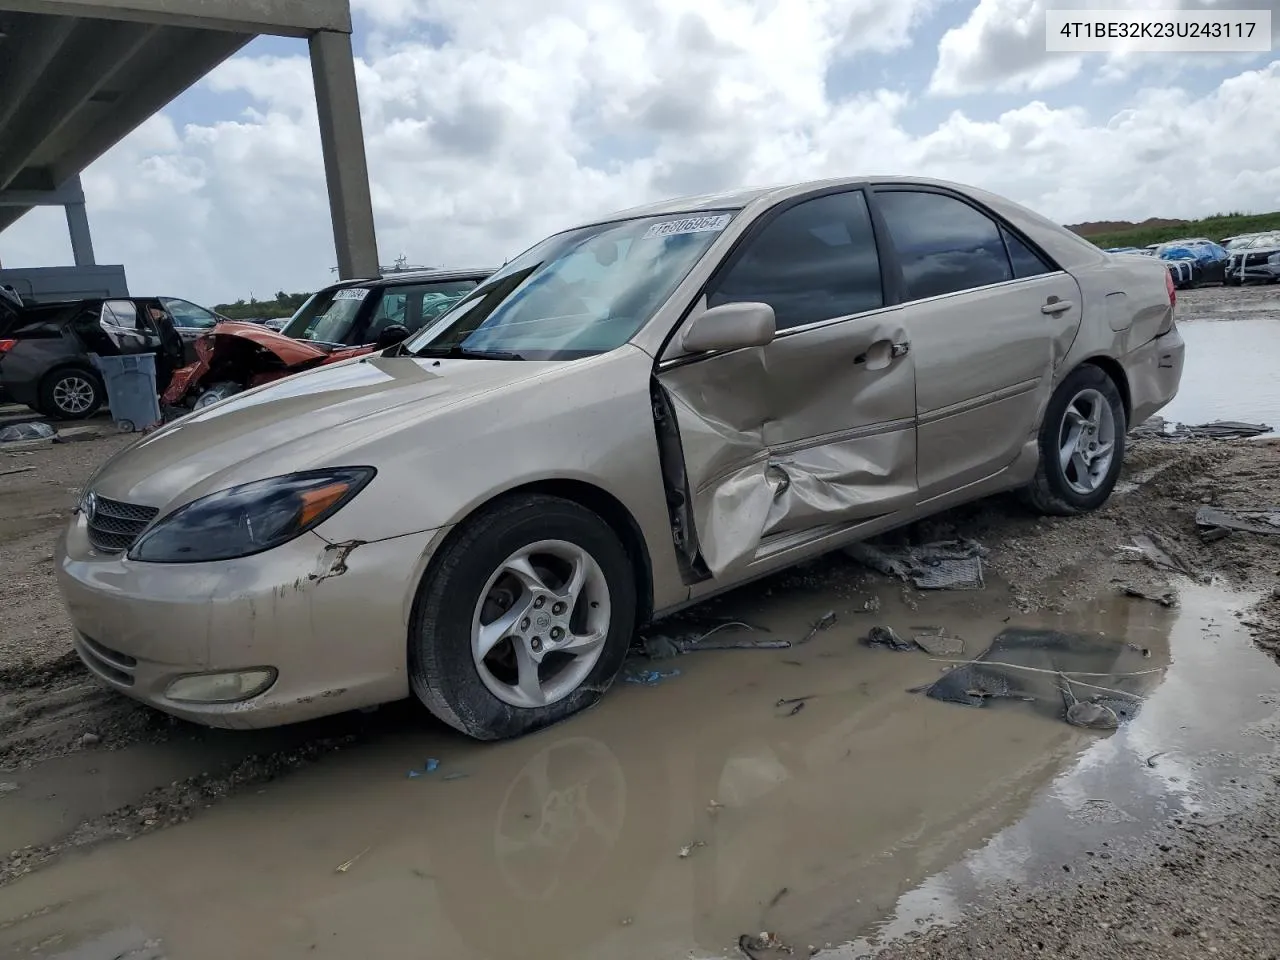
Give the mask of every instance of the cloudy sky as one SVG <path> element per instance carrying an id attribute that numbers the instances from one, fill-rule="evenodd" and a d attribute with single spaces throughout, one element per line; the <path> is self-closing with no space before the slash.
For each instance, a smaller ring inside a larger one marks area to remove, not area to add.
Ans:
<path id="1" fill-rule="evenodd" d="M 1280 206 L 1280 55 L 1082 55 L 1045 53 L 1044 8 L 1270 8 L 1280 34 L 1280 0 L 832 0 L 353 0 L 358 75 L 381 259 L 442 266 L 499 263 L 548 233 L 594 214 L 668 196 L 834 175 L 911 173 L 969 182 L 1001 192 L 1064 222 L 1272 210 Z M 125 264 L 134 293 L 168 293 L 207 303 L 313 288 L 328 281 L 334 258 L 306 43 L 261 37 L 102 158 L 83 175 L 98 261 Z M 0 236 L 0 259 L 7 267 L 71 263 L 62 211 L 36 209 Z"/>

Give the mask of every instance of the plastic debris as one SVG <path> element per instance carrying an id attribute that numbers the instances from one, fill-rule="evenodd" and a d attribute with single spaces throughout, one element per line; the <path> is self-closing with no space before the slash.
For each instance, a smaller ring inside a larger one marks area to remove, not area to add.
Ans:
<path id="1" fill-rule="evenodd" d="M 886 575 L 913 582 L 918 589 L 982 589 L 985 585 L 982 562 L 988 551 L 974 540 L 959 539 L 912 546 L 894 546 L 856 543 L 844 548 L 844 552 L 856 561 Z"/>
<path id="2" fill-rule="evenodd" d="M 914 641 L 903 639 L 889 626 L 873 626 L 862 642 L 869 647 L 880 647 L 901 652 L 912 651 L 918 649 Z"/>
<path id="3" fill-rule="evenodd" d="M 807 634 L 800 640 L 796 644 L 797 646 L 808 642 L 814 638 L 816 634 L 830 627 L 836 622 L 837 618 L 834 611 L 828 611 L 813 624 Z"/>
<path id="4" fill-rule="evenodd" d="M 53 440 L 56 436 L 56 431 L 47 423 L 33 421 L 29 422 L 21 422 L 0 427 L 0 443 L 4 443 L 37 440 Z"/>
<path id="5" fill-rule="evenodd" d="M 1272 432 L 1273 427 L 1266 424 L 1235 421 L 1218 421 L 1197 425 L 1189 425 L 1166 420 L 1160 417 L 1152 417 L 1131 431 L 1131 436 L 1143 439 L 1157 439 L 1172 442 L 1180 442 L 1195 439 L 1211 439 L 1224 440 L 1253 438 Z"/>
<path id="6" fill-rule="evenodd" d="M 915 633 L 913 638 L 915 645 L 933 656 L 946 657 L 954 657 L 963 654 L 965 646 L 963 639 L 946 635 L 942 627 L 914 627 Z"/>
<path id="7" fill-rule="evenodd" d="M 439 760 L 435 758 L 427 758 L 422 769 L 409 770 L 408 775 L 409 778 L 416 778 L 436 771 L 439 767 Z"/>
<path id="8" fill-rule="evenodd" d="M 768 631 L 740 620 L 704 618 L 676 617 L 660 622 L 652 631 L 641 634 L 639 646 L 650 660 L 663 660 L 687 653 L 711 650 L 756 649 L 785 649 L 792 646 L 791 641 L 771 638 L 766 636 L 746 637 L 723 634 L 733 631 L 742 631 L 768 635 Z"/>
<path id="9" fill-rule="evenodd" d="M 757 934 L 743 934 L 738 941 L 738 946 L 741 952 L 750 960 L 760 960 L 762 952 L 768 951 L 777 953 L 792 954 L 794 949 L 785 943 L 777 934 L 765 931 Z"/>
<path id="10" fill-rule="evenodd" d="M 1161 677 L 1165 668 L 1147 666 L 1142 651 L 1133 645 L 1097 636 L 1040 629 L 1009 628 L 1000 633 L 986 650 L 973 660 L 963 661 L 923 690 L 931 698 L 968 706 L 983 707 L 995 699 L 1011 699 L 1033 703 L 1037 709 L 1074 725 L 1096 729 L 1112 729 L 1137 715 L 1145 696 Z"/>
<path id="11" fill-rule="evenodd" d="M 1203 506 L 1196 513 L 1196 524 L 1208 533 L 1236 530 L 1263 535 L 1280 535 L 1280 506 L 1267 506 L 1245 509 L 1232 509 Z M 1214 540 L 1220 537 L 1209 537 Z M 1218 536 L 1226 536 L 1225 532 Z"/>
<path id="12" fill-rule="evenodd" d="M 652 669 L 624 674 L 623 680 L 628 683 L 655 686 L 662 681 L 679 675 L 680 671 L 676 669 L 664 671 Z"/>
<path id="13" fill-rule="evenodd" d="M 352 858 L 339 865 L 335 868 L 335 872 L 340 873 L 346 873 L 354 866 L 356 862 L 371 850 L 371 847 L 366 847 Z"/>
<path id="14" fill-rule="evenodd" d="M 683 859 L 688 858 L 694 849 L 706 846 L 706 842 L 701 840 L 696 840 L 691 843 L 683 846 L 680 850 L 678 856 Z"/>

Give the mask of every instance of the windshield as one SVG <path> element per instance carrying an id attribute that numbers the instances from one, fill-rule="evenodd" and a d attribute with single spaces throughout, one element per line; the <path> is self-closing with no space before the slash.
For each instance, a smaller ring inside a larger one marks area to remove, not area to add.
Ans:
<path id="1" fill-rule="evenodd" d="M 498 356 L 509 359 L 550 360 L 573 359 L 609 352 L 627 342 L 662 304 L 731 221 L 733 212 L 712 212 L 707 214 L 654 217 L 590 226 L 554 235 L 516 258 L 405 345 L 405 351 L 418 355 Z"/>
<path id="2" fill-rule="evenodd" d="M 330 344 L 344 344 L 366 298 L 372 293 L 368 288 L 354 287 L 346 287 L 318 292 L 301 306 L 281 332 L 294 339 Z"/>

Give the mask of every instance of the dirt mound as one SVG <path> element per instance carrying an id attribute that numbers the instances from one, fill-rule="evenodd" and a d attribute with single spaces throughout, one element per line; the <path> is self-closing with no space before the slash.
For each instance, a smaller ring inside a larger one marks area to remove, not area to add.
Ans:
<path id="1" fill-rule="evenodd" d="M 1152 217 L 1141 222 L 1119 221 L 1100 221 L 1069 225 L 1065 227 L 1081 236 L 1087 237 L 1102 234 L 1107 234 L 1138 229 L 1152 229 L 1179 226 L 1190 222 L 1185 220 L 1158 218 Z"/>

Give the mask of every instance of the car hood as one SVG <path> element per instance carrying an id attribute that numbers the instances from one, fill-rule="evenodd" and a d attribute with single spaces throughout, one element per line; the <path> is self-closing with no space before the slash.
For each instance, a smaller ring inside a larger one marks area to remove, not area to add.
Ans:
<path id="1" fill-rule="evenodd" d="M 474 400 L 565 365 L 561 362 L 433 359 L 369 355 L 304 372 L 237 395 L 193 413 L 156 431 L 110 460 L 90 482 L 99 496 L 166 509 L 236 484 L 327 465 L 363 465 L 359 459 L 343 459 L 349 448 L 380 434 L 433 417 L 452 405 Z"/>

